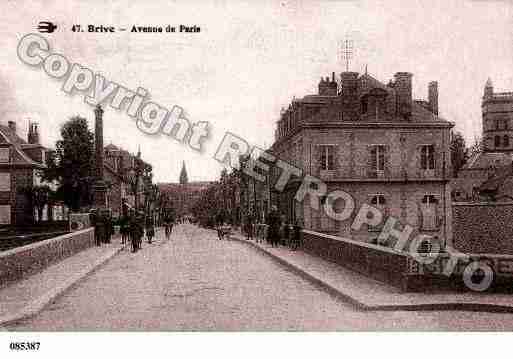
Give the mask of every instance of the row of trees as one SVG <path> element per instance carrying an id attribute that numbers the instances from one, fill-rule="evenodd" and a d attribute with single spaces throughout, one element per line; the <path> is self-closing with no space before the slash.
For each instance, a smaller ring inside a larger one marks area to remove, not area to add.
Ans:
<path id="1" fill-rule="evenodd" d="M 192 208 L 192 213 L 197 220 L 204 226 L 213 226 L 216 217 L 220 212 L 227 222 L 234 225 L 240 225 L 241 216 L 238 198 L 237 197 L 240 191 L 240 171 L 235 169 L 229 172 L 224 168 L 221 173 L 219 181 L 207 187 L 202 194 L 201 198 L 196 202 Z"/>

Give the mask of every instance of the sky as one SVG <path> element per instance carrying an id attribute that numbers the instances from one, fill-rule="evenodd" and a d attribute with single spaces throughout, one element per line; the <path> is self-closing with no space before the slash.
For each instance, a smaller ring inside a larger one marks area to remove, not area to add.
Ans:
<path id="1" fill-rule="evenodd" d="M 316 93 L 320 77 L 345 71 L 345 64 L 340 57 L 340 42 L 347 38 L 353 39 L 355 51 L 349 70 L 368 73 L 386 84 L 396 71 L 413 72 L 413 98 L 426 98 L 429 81 L 438 81 L 440 115 L 455 124 L 455 130 L 462 132 L 469 145 L 481 134 L 481 99 L 485 82 L 490 76 L 497 91 L 513 91 L 513 2 L 505 1 L 245 1 L 143 1 L 91 0 L 87 1 L 27 0 L 3 0 L 0 15 L 0 96 L 1 124 L 14 119 L 22 136 L 26 135 L 29 120 L 38 121 L 43 145 L 53 147 L 58 139 L 60 126 L 73 115 L 85 116 L 94 129 L 93 108 L 84 102 L 84 93 L 66 94 L 61 90 L 62 81 L 50 78 L 42 69 L 34 69 L 21 62 L 16 55 L 17 44 L 24 35 L 35 32 L 38 21 L 52 21 L 59 26 L 55 33 L 45 35 L 53 51 L 133 90 L 143 86 L 150 94 L 151 100 L 170 109 L 175 105 L 182 107 L 191 122 L 209 121 L 212 134 L 204 144 L 205 152 L 199 153 L 168 136 L 143 134 L 125 111 L 107 108 L 104 115 L 104 144 L 112 143 L 135 153 L 140 145 L 143 159 L 153 165 L 155 182 L 177 182 L 182 162 L 186 162 L 189 180 L 212 180 L 218 177 L 222 166 L 212 158 L 226 131 L 236 134 L 254 145 L 266 148 L 273 143 L 275 124 L 282 107 L 287 107 L 292 98 Z M 77 33 L 71 31 L 73 24 L 117 27 L 183 25 L 201 27 L 200 33 Z"/>

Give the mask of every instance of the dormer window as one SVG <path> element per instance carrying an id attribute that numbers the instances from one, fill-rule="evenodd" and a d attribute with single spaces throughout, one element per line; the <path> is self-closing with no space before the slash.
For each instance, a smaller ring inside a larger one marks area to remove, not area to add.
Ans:
<path id="1" fill-rule="evenodd" d="M 382 117 L 386 110 L 386 102 L 387 92 L 379 88 L 374 88 L 362 97 L 361 102 L 361 114 L 366 115 L 373 119 L 377 120 Z"/>

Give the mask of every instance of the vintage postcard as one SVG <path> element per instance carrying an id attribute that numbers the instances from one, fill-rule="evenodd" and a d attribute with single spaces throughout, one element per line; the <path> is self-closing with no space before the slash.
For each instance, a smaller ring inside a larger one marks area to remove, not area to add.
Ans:
<path id="1" fill-rule="evenodd" d="M 5 353 L 44 352 L 45 338 L 32 333 L 109 332 L 168 333 L 170 338 L 183 332 L 254 332 L 254 344 L 264 332 L 513 331 L 513 30 L 513 1 L 287 1 L 197 0 L 189 1 L 79 0 L 2 0 L 0 16 L 0 261 L 0 335 Z"/>

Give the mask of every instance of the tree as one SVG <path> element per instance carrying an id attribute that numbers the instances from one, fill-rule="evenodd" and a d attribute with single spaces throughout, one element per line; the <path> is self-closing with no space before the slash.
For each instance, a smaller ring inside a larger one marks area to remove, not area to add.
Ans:
<path id="1" fill-rule="evenodd" d="M 92 187 L 94 183 L 94 134 L 89 130 L 86 119 L 76 115 L 66 122 L 61 129 L 61 140 L 57 141 L 56 148 L 47 159 L 47 168 L 43 173 L 43 179 L 46 181 L 58 181 L 60 185 L 57 191 L 57 197 L 63 201 L 71 210 L 77 211 L 82 207 L 92 204 Z"/>
<path id="2" fill-rule="evenodd" d="M 450 149 L 451 151 L 451 161 L 453 173 L 453 177 L 457 177 L 458 172 L 465 164 L 468 158 L 468 150 L 466 147 L 465 140 L 460 132 L 452 132 L 451 137 Z"/>

